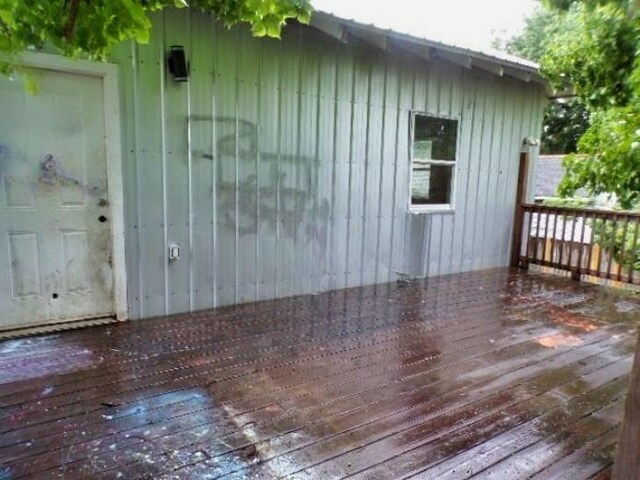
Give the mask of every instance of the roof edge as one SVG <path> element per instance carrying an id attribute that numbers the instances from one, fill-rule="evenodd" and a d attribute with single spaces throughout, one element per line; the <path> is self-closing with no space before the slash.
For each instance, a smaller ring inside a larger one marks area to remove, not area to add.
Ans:
<path id="1" fill-rule="evenodd" d="M 469 69 L 475 67 L 501 77 L 506 75 L 527 83 L 532 82 L 544 85 L 548 94 L 552 92 L 548 80 L 541 75 L 538 64 L 518 57 L 497 51 L 489 53 L 453 45 L 430 39 L 379 27 L 372 24 L 364 24 L 352 19 L 343 18 L 327 12 L 317 10 L 312 13 L 310 26 L 319 30 L 345 43 L 349 43 L 349 37 L 353 36 L 383 50 L 387 50 L 390 42 L 428 61 L 436 57 Z"/>

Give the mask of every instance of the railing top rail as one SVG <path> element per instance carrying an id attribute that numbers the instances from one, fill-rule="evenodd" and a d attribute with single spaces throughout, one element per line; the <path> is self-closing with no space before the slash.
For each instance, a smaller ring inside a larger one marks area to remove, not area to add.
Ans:
<path id="1" fill-rule="evenodd" d="M 538 210 L 537 211 L 554 213 L 563 212 L 596 216 L 603 217 L 623 217 L 640 219 L 640 213 L 638 212 L 615 210 L 605 210 L 585 208 L 564 207 L 525 203 L 521 207 L 526 211 Z"/>

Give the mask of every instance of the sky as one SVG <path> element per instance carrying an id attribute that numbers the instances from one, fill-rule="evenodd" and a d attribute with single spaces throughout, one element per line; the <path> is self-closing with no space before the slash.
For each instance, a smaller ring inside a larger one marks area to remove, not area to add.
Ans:
<path id="1" fill-rule="evenodd" d="M 365 23 L 372 23 L 378 26 L 410 34 L 478 50 L 485 50 L 491 47 L 492 40 L 497 34 L 506 38 L 522 30 L 525 16 L 533 11 L 537 3 L 535 0 L 360 0 L 311 0 L 314 8 L 332 13 L 341 17 L 350 18 Z"/>

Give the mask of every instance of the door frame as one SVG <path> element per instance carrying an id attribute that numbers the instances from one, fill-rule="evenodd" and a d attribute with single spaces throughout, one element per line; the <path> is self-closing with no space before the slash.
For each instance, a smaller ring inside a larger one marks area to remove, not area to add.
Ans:
<path id="1" fill-rule="evenodd" d="M 27 69 L 47 70 L 55 72 L 68 73 L 101 78 L 103 87 L 103 105 L 105 125 L 105 144 L 107 179 L 107 189 L 109 197 L 109 215 L 111 219 L 113 288 L 114 301 L 113 312 L 117 320 L 128 320 L 127 289 L 124 230 L 123 184 L 122 171 L 122 157 L 120 123 L 119 69 L 117 64 L 103 63 L 77 59 L 71 59 L 60 55 L 43 53 L 26 52 L 20 55 L 18 63 Z"/>

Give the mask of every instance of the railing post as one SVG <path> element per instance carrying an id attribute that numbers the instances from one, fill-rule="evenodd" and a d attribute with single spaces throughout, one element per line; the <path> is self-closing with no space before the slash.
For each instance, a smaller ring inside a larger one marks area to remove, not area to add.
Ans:
<path id="1" fill-rule="evenodd" d="M 612 473 L 612 479 L 617 480 L 636 479 L 640 478 L 640 456 L 637 454 L 640 446 L 640 340 L 636 348 L 634 362 L 631 374 L 629 391 L 626 400 L 624 419 L 620 431 L 616 456 Z"/>
<path id="2" fill-rule="evenodd" d="M 520 156 L 518 179 L 516 194 L 514 220 L 511 250 L 511 258 L 510 265 L 513 267 L 521 266 L 526 268 L 527 265 L 521 265 L 519 260 L 523 237 L 524 212 L 522 206 L 526 201 L 529 166 L 529 154 L 523 151 Z"/>

